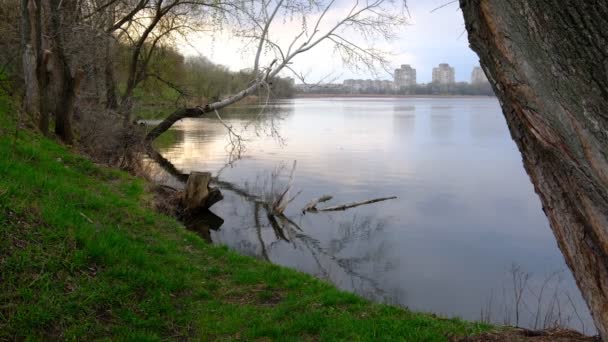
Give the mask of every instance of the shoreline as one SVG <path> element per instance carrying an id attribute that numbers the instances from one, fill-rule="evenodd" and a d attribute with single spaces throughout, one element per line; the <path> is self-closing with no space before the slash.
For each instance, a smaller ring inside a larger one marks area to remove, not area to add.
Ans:
<path id="1" fill-rule="evenodd" d="M 409 95 L 387 94 L 331 94 L 302 93 L 298 94 L 294 94 L 293 99 L 302 98 L 496 98 L 496 96 L 478 95 L 435 95 L 431 94 Z"/>
<path id="2" fill-rule="evenodd" d="M 353 340 L 372 341 L 382 338 L 388 340 L 446 340 L 450 337 L 467 338 L 498 329 L 493 325 L 454 318 L 440 318 L 435 315 L 372 302 L 358 295 L 339 290 L 336 286 L 307 274 L 242 255 L 225 247 L 208 244 L 200 233 L 189 230 L 173 217 L 160 213 L 155 191 L 156 185 L 124 171 L 98 164 L 50 138 L 22 128 L 18 135 L 0 134 L 0 213 L 2 260 L 0 290 L 7 300 L 0 312 L 0 340 L 17 340 L 53 338 L 84 340 L 100 339 L 121 340 L 210 340 L 223 339 L 246 340 Z M 7 98 L 0 93 L 0 123 L 3 127 L 14 131 L 16 122 Z"/>
<path id="3" fill-rule="evenodd" d="M 3 312 L 8 319 L 0 321 L 0 340 L 54 337 L 69 339 L 165 340 L 174 339 L 265 339 L 364 340 L 423 340 L 484 341 L 489 339 L 536 336 L 524 330 L 412 311 L 406 308 L 371 302 L 358 295 L 339 290 L 336 286 L 299 271 L 279 266 L 239 254 L 225 247 L 207 244 L 197 232 L 188 230 L 173 217 L 160 213 L 154 202 L 154 184 L 120 170 L 100 165 L 49 138 L 24 129 L 18 136 L 0 135 L 0 204 L 4 209 L 5 238 L 0 241 L 6 256 L 2 269 L 8 281 L 0 282 L 0 288 L 10 300 Z M 0 124 L 11 129 L 15 128 L 7 101 L 0 96 Z M 586 342 L 593 339 L 573 332 L 567 335 Z M 53 174 L 51 183 L 46 179 Z"/>

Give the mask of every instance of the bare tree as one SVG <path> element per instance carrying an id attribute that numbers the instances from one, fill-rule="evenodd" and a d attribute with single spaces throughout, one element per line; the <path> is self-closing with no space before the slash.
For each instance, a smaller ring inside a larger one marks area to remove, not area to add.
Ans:
<path id="1" fill-rule="evenodd" d="M 39 129 L 46 134 L 49 129 L 49 116 L 52 110 L 56 117 L 55 133 L 67 143 L 72 143 L 73 139 L 72 119 L 74 110 L 74 103 L 81 77 L 79 72 L 70 66 L 70 56 L 65 52 L 65 47 L 78 16 L 78 6 L 76 0 L 22 0 L 22 49 L 24 76 L 26 83 L 25 107 L 31 114 L 39 116 Z M 58 95 L 53 108 L 50 99 L 54 95 Z"/>
<path id="2" fill-rule="evenodd" d="M 54 51 L 50 57 L 53 63 L 52 70 L 56 85 L 58 98 L 54 107 L 55 121 L 55 133 L 67 143 L 72 143 L 74 139 L 73 124 L 73 118 L 76 98 L 83 75 L 83 71 L 78 66 L 74 66 L 71 60 L 71 55 L 66 50 L 66 45 L 70 40 L 69 35 L 73 33 L 73 29 L 77 21 L 79 10 L 77 0 L 49 0 L 50 22 L 48 33 L 49 38 L 52 42 Z"/>
<path id="3" fill-rule="evenodd" d="M 48 133 L 48 110 L 44 103 L 44 96 L 46 92 L 46 67 L 44 62 L 42 46 L 42 33 L 41 0 L 21 0 L 21 45 L 23 72 L 23 77 L 25 81 L 24 107 L 27 113 L 33 117 L 38 117 L 38 125 L 43 134 Z"/>
<path id="4" fill-rule="evenodd" d="M 176 37 L 186 37 L 189 33 L 202 30 L 208 26 L 210 20 L 222 15 L 224 9 L 221 1 L 192 0 L 111 0 L 107 1 L 93 0 L 82 6 L 86 12 L 82 20 L 106 33 L 110 39 L 106 40 L 107 47 L 105 72 L 106 94 L 106 101 L 108 108 L 117 109 L 123 114 L 126 124 L 133 121 L 133 92 L 143 81 L 152 76 L 164 83 L 164 78 L 149 72 L 149 66 L 154 57 L 163 46 L 172 45 Z M 117 97 L 116 78 L 114 72 L 113 54 L 115 50 L 113 40 L 129 48 L 128 65 L 125 83 Z M 169 85 L 175 88 L 174 84 Z"/>
<path id="5" fill-rule="evenodd" d="M 167 130 L 176 122 L 184 118 L 199 117 L 225 108 L 262 89 L 268 89 L 268 81 L 285 71 L 296 73 L 292 66 L 297 57 L 324 43 L 331 44 L 334 50 L 347 65 L 372 69 L 387 67 L 387 53 L 375 47 L 373 43 L 374 39 L 391 39 L 395 31 L 406 22 L 405 2 L 397 0 L 377 0 L 357 1 L 350 7 L 340 9 L 335 0 L 322 1 L 294 0 L 257 0 L 255 1 L 231 2 L 224 5 L 229 8 L 235 29 L 233 34 L 247 40 L 255 49 L 252 53 L 252 78 L 250 86 L 231 96 L 222 100 L 190 108 L 183 108 L 174 112 L 148 133 L 146 139 L 149 143 Z M 279 30 L 287 20 L 301 29 L 290 41 L 282 42 L 273 38 L 273 30 Z M 402 10 L 395 11 L 396 6 Z M 334 19 L 339 14 L 338 19 Z"/>

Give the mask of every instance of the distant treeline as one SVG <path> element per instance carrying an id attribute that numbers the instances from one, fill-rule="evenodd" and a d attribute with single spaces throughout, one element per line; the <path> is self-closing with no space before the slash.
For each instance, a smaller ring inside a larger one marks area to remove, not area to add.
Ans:
<path id="1" fill-rule="evenodd" d="M 399 94 L 424 95 L 478 95 L 493 96 L 495 95 L 490 83 L 485 82 L 485 83 L 474 84 L 463 82 L 459 82 L 457 83 L 445 85 L 433 83 L 425 84 L 421 84 L 411 87 L 405 87 L 396 92 Z"/>
<path id="2" fill-rule="evenodd" d="M 304 90 L 300 90 L 299 93 L 326 94 L 359 94 L 363 95 L 367 94 L 404 95 L 448 95 L 483 96 L 495 96 L 494 91 L 489 83 L 473 84 L 462 82 L 451 84 L 446 85 L 434 83 L 424 84 L 419 84 L 415 86 L 407 87 L 403 87 L 398 90 L 390 89 L 386 89 L 368 88 L 355 91 L 340 85 L 324 86 L 322 85 Z"/>

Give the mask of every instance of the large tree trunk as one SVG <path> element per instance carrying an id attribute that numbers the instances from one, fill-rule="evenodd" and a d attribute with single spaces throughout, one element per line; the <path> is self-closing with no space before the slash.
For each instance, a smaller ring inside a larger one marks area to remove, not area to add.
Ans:
<path id="1" fill-rule="evenodd" d="M 73 29 L 77 13 L 77 4 L 75 0 L 50 0 L 50 21 L 49 30 L 53 45 L 53 58 L 56 78 L 57 92 L 58 97 L 55 108 L 55 133 L 66 143 L 70 144 L 74 141 L 73 122 L 73 117 L 76 98 L 80 82 L 83 76 L 81 71 L 72 72 L 70 65 L 70 58 L 66 49 L 67 38 L 70 33 L 69 30 Z"/>
<path id="2" fill-rule="evenodd" d="M 34 0 L 21 0 L 21 46 L 23 73 L 25 88 L 24 107 L 26 112 L 32 117 L 38 116 L 39 110 L 39 96 L 38 92 L 36 48 L 35 44 L 37 16 L 37 7 Z"/>
<path id="3" fill-rule="evenodd" d="M 43 134 L 47 134 L 49 129 L 49 97 L 48 54 L 45 50 L 45 43 L 43 38 L 45 35 L 45 25 L 43 15 L 43 3 L 39 0 L 22 0 L 21 4 L 22 36 L 21 42 L 23 65 L 23 70 L 25 85 L 25 96 L 24 100 L 25 110 L 31 117 L 38 117 L 38 124 L 39 128 Z"/>
<path id="4" fill-rule="evenodd" d="M 511 134 L 523 156 L 524 165 L 539 195 L 559 246 L 589 307 L 602 338 L 608 342 L 608 161 L 608 35 L 608 2 L 601 0 L 578 1 L 574 0 L 460 0 L 471 45 L 480 57 L 482 66 L 492 82 L 503 109 Z"/>
<path id="5" fill-rule="evenodd" d="M 118 107 L 118 101 L 116 95 L 116 84 L 114 70 L 114 65 L 113 46 L 111 38 L 106 38 L 105 41 L 106 47 L 105 51 L 106 57 L 104 68 L 104 76 L 106 95 L 106 107 L 115 111 Z"/>

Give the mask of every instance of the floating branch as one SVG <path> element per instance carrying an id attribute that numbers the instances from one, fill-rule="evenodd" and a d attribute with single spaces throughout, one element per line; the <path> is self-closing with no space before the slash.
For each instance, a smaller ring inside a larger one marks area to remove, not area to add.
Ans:
<path id="1" fill-rule="evenodd" d="M 316 205 L 320 203 L 326 202 L 332 199 L 333 197 L 329 195 L 324 195 L 320 197 L 312 200 L 308 203 L 306 205 L 302 210 L 303 215 L 304 214 L 309 211 L 315 211 L 317 210 Z"/>
<path id="2" fill-rule="evenodd" d="M 360 206 L 379 202 L 398 198 L 395 196 L 391 196 L 393 197 L 387 197 L 374 199 L 366 201 L 360 202 L 356 202 L 342 205 L 325 208 L 320 209 L 316 209 L 316 211 L 340 211 Z"/>

